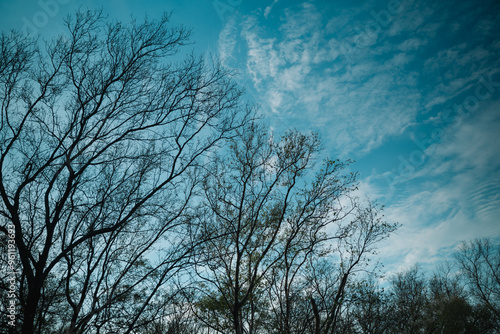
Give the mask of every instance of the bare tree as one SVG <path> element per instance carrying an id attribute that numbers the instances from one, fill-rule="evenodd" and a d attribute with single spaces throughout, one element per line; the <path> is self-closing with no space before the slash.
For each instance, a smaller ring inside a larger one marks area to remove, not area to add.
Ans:
<path id="1" fill-rule="evenodd" d="M 353 306 L 348 317 L 352 317 L 360 333 L 383 334 L 389 333 L 393 325 L 392 320 L 393 305 L 390 300 L 390 295 L 373 280 L 373 277 L 368 277 L 367 279 L 356 284 L 353 290 Z"/>
<path id="2" fill-rule="evenodd" d="M 170 27 L 168 14 L 157 21 L 108 23 L 100 12 L 78 12 L 66 21 L 68 33 L 45 44 L 44 50 L 38 47 L 38 42 L 15 32 L 3 33 L 0 38 L 0 197 L 1 233 L 7 234 L 7 224 L 15 225 L 15 243 L 19 259 L 18 296 L 22 333 L 44 333 L 50 330 L 83 333 L 92 329 L 97 333 L 115 330 L 131 332 L 157 317 L 163 301 L 158 298 L 161 287 L 188 262 L 192 251 L 183 241 L 189 239 L 190 205 L 198 183 L 197 168 L 209 152 L 245 123 L 251 110 L 240 102 L 241 93 L 232 82 L 227 71 L 217 65 L 192 56 L 177 62 L 170 60 L 188 40 L 189 32 L 182 27 Z M 47 321 L 57 310 L 58 316 L 50 326 Z"/>
<path id="3" fill-rule="evenodd" d="M 394 314 L 397 319 L 392 328 L 393 332 L 402 333 L 420 333 L 423 329 L 425 325 L 425 309 L 428 297 L 426 283 L 425 279 L 419 270 L 418 266 L 415 266 L 405 272 L 399 273 L 392 278 L 393 301 Z"/>
<path id="4" fill-rule="evenodd" d="M 464 242 L 455 256 L 456 261 L 460 269 L 473 296 L 493 313 L 496 320 L 497 330 L 500 330 L 500 245 L 492 245 L 489 239 L 477 239 L 468 243 Z"/>
<path id="5" fill-rule="evenodd" d="M 341 235 L 334 235 L 327 233 L 327 229 L 331 230 L 343 224 L 353 208 L 344 208 L 341 200 L 350 200 L 349 196 L 355 188 L 356 174 L 344 172 L 350 162 L 343 163 L 337 160 L 326 160 L 310 186 L 301 188 L 298 198 L 283 225 L 283 231 L 280 236 L 279 247 L 282 258 L 266 277 L 266 282 L 270 308 L 274 320 L 273 325 L 280 333 L 304 333 L 307 327 L 310 308 L 309 300 L 304 293 L 310 288 L 309 280 L 305 278 L 305 267 L 312 262 L 316 262 L 331 254 L 331 243 L 335 243 Z"/>
<path id="6" fill-rule="evenodd" d="M 348 297 L 351 286 L 354 287 L 356 275 L 360 273 L 372 273 L 375 267 L 369 265 L 372 255 L 376 254 L 376 245 L 397 229 L 398 225 L 385 222 L 380 214 L 381 208 L 370 202 L 365 206 L 354 199 L 351 211 L 343 223 L 339 225 L 335 233 L 335 242 L 329 256 L 319 261 L 312 261 L 307 276 L 310 282 L 309 295 L 311 306 L 313 321 L 311 321 L 311 332 L 317 334 L 339 333 L 339 325 L 343 323 L 342 314 L 349 304 Z"/>
<path id="7" fill-rule="evenodd" d="M 428 303 L 426 307 L 425 318 L 425 332 L 428 333 L 489 333 L 496 333 L 494 326 L 493 315 L 487 308 L 480 304 L 475 303 L 465 288 L 463 279 L 461 279 L 460 274 L 450 263 L 445 263 L 439 266 L 437 270 L 428 281 L 429 289 Z"/>
<path id="8" fill-rule="evenodd" d="M 240 137 L 232 140 L 229 151 L 215 157 L 209 165 L 205 181 L 205 201 L 200 214 L 200 239 L 209 240 L 197 258 L 196 284 L 201 294 L 193 310 L 205 324 L 216 332 L 253 333 L 263 332 L 300 333 L 307 328 L 307 314 L 312 315 L 310 300 L 305 293 L 313 289 L 303 267 L 329 255 L 334 249 L 340 256 L 342 265 L 336 268 L 343 278 L 341 286 L 335 286 L 338 296 L 322 295 L 325 299 L 321 306 L 321 333 L 330 333 L 335 326 L 339 308 L 331 308 L 342 299 L 347 281 L 365 261 L 366 256 L 372 251 L 374 244 L 387 236 L 395 227 L 380 221 L 374 207 L 363 208 L 355 203 L 354 207 L 344 208 L 341 203 L 354 190 L 356 174 L 344 171 L 348 164 L 325 159 L 320 169 L 314 166 L 320 147 L 318 138 L 314 135 L 304 135 L 294 131 L 287 132 L 278 142 L 259 126 L 254 125 L 240 131 Z M 338 232 L 328 234 L 329 227 Z M 325 261 L 333 260 L 333 255 Z"/>
<path id="9" fill-rule="evenodd" d="M 283 250 L 279 244 L 287 221 L 292 214 L 296 214 L 300 203 L 298 186 L 319 147 L 319 140 L 314 136 L 306 136 L 293 131 L 286 134 L 278 144 L 257 124 L 253 125 L 240 131 L 240 136 L 231 143 L 229 151 L 224 155 L 216 156 L 207 174 L 205 183 L 205 201 L 207 209 L 202 216 L 203 228 L 201 232 L 202 239 L 212 238 L 206 245 L 205 251 L 200 254 L 197 275 L 208 287 L 205 293 L 214 306 L 219 304 L 222 312 L 226 312 L 235 333 L 240 334 L 244 332 L 254 333 L 258 315 L 256 302 L 263 300 L 259 296 L 263 279 L 268 273 L 283 257 Z M 309 212 L 310 207 L 304 209 Z M 224 328 L 213 328 L 219 330 Z"/>

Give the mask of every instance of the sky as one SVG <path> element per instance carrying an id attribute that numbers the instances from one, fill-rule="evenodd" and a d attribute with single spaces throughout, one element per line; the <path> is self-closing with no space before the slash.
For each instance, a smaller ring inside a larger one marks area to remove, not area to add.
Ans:
<path id="1" fill-rule="evenodd" d="M 237 80 L 246 90 L 246 98 L 258 104 L 265 122 L 277 133 L 289 128 L 319 132 L 326 150 L 322 153 L 332 158 L 356 160 L 353 168 L 359 172 L 359 196 L 367 197 L 385 205 L 384 215 L 387 221 L 401 223 L 402 227 L 379 247 L 380 257 L 388 274 L 408 268 L 417 263 L 428 269 L 450 257 L 461 241 L 485 237 L 500 240 L 500 1 L 470 1 L 385 0 L 381 1 L 207 0 L 178 1 L 166 0 L 113 0 L 104 2 L 75 0 L 0 0 L 0 30 L 18 29 L 47 38 L 61 32 L 63 18 L 81 8 L 102 8 L 112 19 L 129 20 L 130 16 L 154 18 L 173 10 L 172 21 L 193 29 L 191 49 L 196 53 L 220 57 L 225 66 L 238 72 Z"/>

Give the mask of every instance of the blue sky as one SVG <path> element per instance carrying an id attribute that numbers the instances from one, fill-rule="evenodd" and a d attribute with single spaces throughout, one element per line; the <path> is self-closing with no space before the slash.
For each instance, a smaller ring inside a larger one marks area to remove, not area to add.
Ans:
<path id="1" fill-rule="evenodd" d="M 411 0 L 370 1 L 200 0 L 187 1 L 119 0 L 105 2 L 72 0 L 11 1 L 0 0 L 0 29 L 22 29 L 48 36 L 60 31 L 63 17 L 79 8 L 103 6 L 104 12 L 115 18 L 127 20 L 131 15 L 157 17 L 164 11 L 174 11 L 173 20 L 193 29 L 194 52 L 215 55 L 224 59 L 226 66 L 239 72 L 238 81 L 247 89 L 247 98 L 259 104 L 266 122 L 277 132 L 293 127 L 306 131 L 314 130 L 321 134 L 327 156 L 356 159 L 354 168 L 360 172 L 360 196 L 367 196 L 386 205 L 385 214 L 387 220 L 403 223 L 399 231 L 382 245 L 380 251 L 389 273 L 419 263 L 424 266 L 432 266 L 450 255 L 460 241 L 478 237 L 500 238 L 500 25 L 500 3 L 496 1 L 446 1 L 442 2 Z"/>

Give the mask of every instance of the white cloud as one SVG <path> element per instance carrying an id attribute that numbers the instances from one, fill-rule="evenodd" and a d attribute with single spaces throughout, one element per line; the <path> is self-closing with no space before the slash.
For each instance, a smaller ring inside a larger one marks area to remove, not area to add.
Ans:
<path id="1" fill-rule="evenodd" d="M 498 219 L 500 215 L 500 138 L 497 133 L 500 126 L 500 116 L 497 112 L 500 108 L 500 102 L 496 102 L 484 107 L 468 119 L 458 120 L 447 128 L 443 134 L 441 142 L 428 149 L 429 162 L 420 170 L 415 172 L 405 183 L 401 182 L 396 187 L 400 193 L 404 189 L 411 195 L 405 196 L 387 208 L 386 215 L 389 221 L 398 221 L 404 225 L 399 232 L 390 238 L 382 250 L 382 256 L 394 259 L 404 255 L 403 263 L 406 267 L 417 263 L 430 264 L 440 260 L 461 241 L 479 237 L 500 237 L 500 225 Z M 377 179 L 372 177 L 367 182 Z"/>
<path id="2" fill-rule="evenodd" d="M 398 49 L 404 52 L 414 51 L 417 50 L 428 43 L 429 42 L 425 39 L 417 38 L 409 38 L 404 41 L 397 46 Z"/>
<path id="3" fill-rule="evenodd" d="M 500 217 L 500 161 L 498 136 L 500 104 L 492 104 L 486 109 L 486 101 L 469 117 L 456 119 L 454 123 L 444 119 L 440 110 L 472 94 L 481 78 L 498 71 L 500 59 L 494 57 L 500 50 L 500 42 L 486 43 L 478 33 L 478 40 L 464 42 L 456 36 L 473 18 L 454 18 L 455 26 L 450 25 L 451 4 L 404 1 L 401 13 L 391 17 L 391 24 L 382 27 L 369 42 L 370 46 L 356 44 L 353 38 L 365 29 L 373 19 L 369 17 L 371 8 L 337 9 L 332 19 L 312 3 L 289 8 L 279 15 L 273 8 L 273 17 L 281 18 L 271 23 L 268 10 L 263 23 L 262 11 L 249 15 L 240 26 L 246 57 L 242 60 L 255 89 L 257 102 L 261 103 L 264 112 L 270 112 L 275 127 L 291 127 L 320 131 L 326 146 L 341 157 L 366 154 L 416 125 L 446 127 L 438 142 L 421 152 L 426 161 L 408 175 L 393 176 L 387 172 L 362 180 L 361 187 L 370 197 L 381 198 L 388 206 L 385 213 L 389 221 L 398 221 L 404 224 L 400 231 L 388 240 L 381 254 L 387 258 L 403 258 L 402 266 L 410 266 L 417 262 L 434 263 L 453 250 L 458 241 L 483 236 L 500 235 L 496 217 Z M 385 175 L 394 178 L 394 193 L 382 192 L 379 182 Z M 494 26 L 484 20 L 472 26 L 472 30 L 489 33 Z M 440 46 L 441 38 L 449 35 L 453 37 L 446 48 Z"/>
<path id="4" fill-rule="evenodd" d="M 282 61 L 274 47 L 276 40 L 272 38 L 261 38 L 259 35 L 259 29 L 256 21 L 252 16 L 244 22 L 242 34 L 246 41 L 247 47 L 247 70 L 256 86 L 259 86 L 262 80 L 274 78 L 277 74 Z"/>
<path id="5" fill-rule="evenodd" d="M 392 55 L 390 59 L 381 63 L 363 56 L 370 50 L 364 49 L 350 50 L 347 58 L 341 44 L 346 42 L 345 37 L 336 38 L 326 33 L 322 15 L 315 6 L 305 2 L 299 10 L 286 9 L 284 13 L 283 22 L 278 29 L 281 34 L 277 35 L 259 25 L 258 16 L 249 16 L 242 26 L 242 34 L 247 46 L 246 67 L 256 89 L 263 97 L 265 112 L 266 106 L 273 113 L 290 115 L 289 121 L 298 122 L 301 126 L 309 125 L 324 133 L 325 138 L 343 154 L 350 154 L 354 151 L 366 152 L 378 146 L 389 136 L 401 133 L 413 120 L 416 114 L 420 94 L 415 87 L 415 73 L 405 73 L 404 69 L 412 58 L 402 52 Z M 335 23 L 329 22 L 328 26 L 332 27 Z M 401 75 L 393 75 L 396 71 Z"/>
<path id="6" fill-rule="evenodd" d="M 233 54 L 236 44 L 237 29 L 236 24 L 234 17 L 227 21 L 224 27 L 221 31 L 219 35 L 218 44 L 219 55 L 221 59 L 226 60 L 230 60 L 234 58 Z"/>
<path id="7" fill-rule="evenodd" d="M 429 164 L 421 171 L 421 175 L 427 174 L 432 175 L 447 173 L 455 173 L 467 170 L 474 171 L 479 178 L 495 171 L 496 168 L 500 168 L 500 157 L 499 153 L 500 142 L 498 134 L 498 130 L 500 127 L 500 116 L 497 111 L 500 109 L 500 101 L 483 104 L 470 115 L 458 116 L 454 123 L 450 124 L 444 131 L 439 144 L 427 149 L 426 153 L 430 158 Z"/>
<path id="8" fill-rule="evenodd" d="M 462 175 L 444 185 L 440 184 L 404 199 L 404 204 L 389 206 L 385 213 L 388 221 L 398 221 L 404 225 L 399 231 L 389 238 L 381 250 L 381 256 L 385 258 L 387 262 L 397 260 L 399 266 L 409 267 L 417 263 L 424 264 L 432 264 L 440 261 L 448 256 L 447 252 L 453 249 L 462 241 L 482 237 L 498 237 L 500 233 L 498 218 L 500 214 L 500 203 L 498 196 L 500 189 L 500 180 L 477 183 L 472 182 Z"/>
<path id="9" fill-rule="evenodd" d="M 392 136 L 400 134 L 414 124 L 420 112 L 428 114 L 428 121 L 437 120 L 434 113 L 474 86 L 481 77 L 487 75 L 490 68 L 486 65 L 492 52 L 500 50 L 500 43 L 485 46 L 481 44 L 472 46 L 471 42 L 458 42 L 433 54 L 435 46 L 429 41 L 443 31 L 453 31 L 446 21 L 451 12 L 447 4 L 424 2 L 402 1 L 398 13 L 390 15 L 387 25 L 379 25 L 370 41 L 371 46 L 358 44 L 354 38 L 358 35 L 366 33 L 376 20 L 372 13 L 390 12 L 382 7 L 372 8 L 374 4 L 366 4 L 363 8 L 331 9 L 336 14 L 331 18 L 313 2 L 306 2 L 275 13 L 280 18 L 272 22 L 263 21 L 276 3 L 276 0 L 263 11 L 257 11 L 245 17 L 239 27 L 246 49 L 245 60 L 246 71 L 256 90 L 256 100 L 262 105 L 263 111 L 288 116 L 288 127 L 297 124 L 316 126 L 338 151 L 346 155 L 368 151 L 379 146 Z M 234 50 L 233 40 L 228 37 L 238 35 L 228 26 L 220 40 L 228 40 L 222 50 Z M 474 29 L 494 29 L 488 20 L 474 23 Z M 461 18 L 453 21 L 461 28 L 471 19 Z M 422 60 L 421 55 L 431 49 L 431 55 L 427 60 Z M 422 85 L 422 76 L 428 83 Z M 493 60 L 499 65 L 500 60 Z"/>
<path id="10" fill-rule="evenodd" d="M 264 16 L 267 20 L 267 18 L 271 11 L 273 7 L 278 1 L 279 0 L 274 0 L 272 4 L 265 8 L 264 12 Z"/>

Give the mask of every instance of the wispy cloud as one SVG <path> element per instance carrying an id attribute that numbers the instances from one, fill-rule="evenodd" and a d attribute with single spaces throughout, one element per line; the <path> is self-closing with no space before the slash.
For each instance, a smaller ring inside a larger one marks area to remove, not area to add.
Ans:
<path id="1" fill-rule="evenodd" d="M 226 61 L 234 60 L 234 51 L 237 41 L 237 37 L 238 29 L 236 25 L 236 19 L 233 17 L 225 23 L 224 27 L 219 34 L 218 45 L 219 56 Z"/>
<path id="2" fill-rule="evenodd" d="M 459 120 L 445 129 L 440 143 L 428 150 L 429 162 L 420 170 L 415 172 L 411 179 L 396 186 L 396 191 L 411 188 L 411 194 L 402 198 L 388 207 L 387 213 L 388 219 L 399 221 L 404 227 L 390 239 L 383 251 L 387 257 L 404 255 L 404 264 L 410 266 L 416 263 L 432 263 L 443 257 L 443 253 L 454 248 L 460 241 L 478 237 L 500 236 L 500 226 L 497 221 L 500 216 L 500 159 L 499 153 L 500 140 L 497 134 L 500 123 L 500 101 L 488 104 L 465 122 Z"/>
<path id="3" fill-rule="evenodd" d="M 241 41 L 247 49 L 245 56 L 246 69 L 255 87 L 263 109 L 275 115 L 286 116 L 287 127 L 305 123 L 318 129 L 340 154 L 365 153 L 380 146 L 387 139 L 400 134 L 413 125 L 420 113 L 441 107 L 460 94 L 468 90 L 480 76 L 487 73 L 492 56 L 499 53 L 500 43 L 489 45 L 475 41 L 453 44 L 443 48 L 429 40 L 439 38 L 440 34 L 460 34 L 473 19 L 454 15 L 471 9 L 460 5 L 456 11 L 449 10 L 450 5 L 427 2 L 402 1 L 396 13 L 390 14 L 388 9 L 366 6 L 355 9 L 331 9 L 328 15 L 313 2 L 305 2 L 282 11 L 279 22 L 268 23 L 262 20 L 262 11 L 257 11 L 247 16 L 240 24 Z M 473 30 L 492 29 L 491 21 L 481 20 L 473 25 Z M 265 18 L 269 12 L 274 3 L 263 12 Z M 448 23 L 446 19 L 453 20 L 453 27 Z"/>
<path id="4" fill-rule="evenodd" d="M 363 56 L 368 50 L 341 50 L 346 37 L 340 35 L 334 30 L 335 24 L 327 20 L 313 3 L 304 3 L 298 8 L 290 8 L 284 11 L 281 23 L 278 28 L 278 35 L 260 22 L 258 15 L 251 15 L 241 24 L 241 33 L 247 48 L 246 68 L 260 97 L 259 101 L 263 101 L 263 107 L 274 114 L 286 115 L 287 126 L 308 125 L 323 133 L 324 137 L 342 154 L 349 154 L 355 151 L 368 151 L 380 145 L 387 136 L 400 134 L 413 120 L 418 110 L 418 101 L 421 95 L 416 88 L 416 72 L 404 70 L 413 58 L 402 50 L 382 61 Z M 407 50 L 412 45 L 423 44 L 424 42 L 408 42 Z"/>
<path id="5" fill-rule="evenodd" d="M 482 86 L 479 91 L 484 96 L 489 93 L 469 115 L 446 119 L 447 110 L 456 103 L 464 105 L 475 96 L 480 82 L 500 73 L 500 42 L 495 35 L 498 31 L 493 1 L 482 7 L 474 3 L 450 3 L 403 0 L 397 11 L 390 11 L 386 3 L 367 3 L 358 8 L 336 8 L 312 0 L 283 9 L 284 4 L 275 2 L 264 10 L 258 10 L 242 18 L 236 25 L 238 31 L 236 44 L 241 52 L 238 66 L 244 69 L 256 99 L 274 127 L 291 127 L 319 131 L 331 154 L 363 159 L 390 142 L 399 149 L 394 160 L 401 154 L 408 156 L 396 141 L 402 139 L 409 141 L 436 128 L 441 129 L 438 140 L 426 140 L 418 149 L 423 159 L 419 167 L 404 175 L 383 170 L 361 180 L 360 187 L 372 198 L 380 198 L 387 205 L 386 216 L 389 221 L 398 221 L 404 225 L 382 249 L 382 255 L 399 257 L 403 254 L 403 265 L 411 265 L 417 262 L 434 263 L 452 251 L 459 241 L 476 237 L 500 234 L 496 218 L 500 216 L 500 157 L 498 153 L 500 120 L 499 88 Z M 380 185 L 388 175 L 395 181 L 392 191 Z"/>
<path id="6" fill-rule="evenodd" d="M 264 16 L 267 20 L 267 18 L 271 11 L 273 7 L 277 2 L 278 4 L 278 0 L 274 0 L 272 4 L 265 8 L 264 12 Z"/>
<path id="7" fill-rule="evenodd" d="M 390 206 L 386 211 L 386 219 L 398 221 L 404 225 L 399 231 L 390 237 L 381 249 L 381 256 L 389 263 L 397 259 L 398 267 L 393 269 L 397 271 L 404 267 L 409 267 L 417 263 L 424 265 L 433 264 L 451 255 L 452 251 L 456 248 L 460 241 L 469 240 L 473 238 L 498 236 L 500 232 L 497 220 L 500 214 L 500 203 L 498 196 L 500 189 L 499 179 L 476 183 L 465 175 L 460 175 L 447 184 L 436 184 L 427 190 L 423 190 L 405 199 L 404 204 Z"/>

